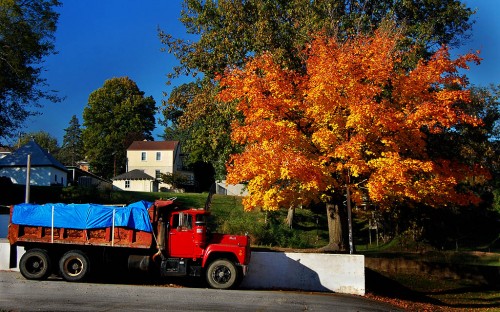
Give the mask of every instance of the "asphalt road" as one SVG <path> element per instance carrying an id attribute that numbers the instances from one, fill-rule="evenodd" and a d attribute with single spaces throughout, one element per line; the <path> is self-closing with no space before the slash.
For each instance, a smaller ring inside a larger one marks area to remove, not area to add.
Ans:
<path id="1" fill-rule="evenodd" d="M 215 290 L 198 287 L 190 288 L 169 287 L 160 285 L 143 285 L 92 283 L 69 283 L 57 278 L 51 278 L 46 281 L 32 281 L 24 279 L 21 274 L 16 272 L 0 271 L 0 311 L 284 311 L 288 312 L 297 311 L 397 311 L 394 307 L 358 296 L 337 294 L 252 290 Z"/>

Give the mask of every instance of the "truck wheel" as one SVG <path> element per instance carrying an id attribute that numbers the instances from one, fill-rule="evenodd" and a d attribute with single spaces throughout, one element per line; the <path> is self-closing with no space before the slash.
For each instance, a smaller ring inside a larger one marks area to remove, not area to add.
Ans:
<path id="1" fill-rule="evenodd" d="M 213 288 L 220 289 L 229 289 L 235 286 L 238 279 L 238 272 L 234 263 L 226 259 L 221 259 L 212 262 L 208 267 L 206 272 L 206 276 L 208 284 Z"/>
<path id="2" fill-rule="evenodd" d="M 51 273 L 51 263 L 50 258 L 48 254 L 45 250 L 41 249 L 32 249 L 27 251 L 21 258 L 19 264 L 19 268 L 21 273 L 26 279 L 31 280 L 42 280 L 47 278 Z"/>
<path id="3" fill-rule="evenodd" d="M 89 272 L 89 266 L 90 262 L 88 258 L 82 251 L 77 250 L 73 250 L 65 253 L 61 258 L 59 262 L 59 267 L 62 277 L 67 281 L 74 282 L 78 282 L 84 280 L 87 276 Z"/>

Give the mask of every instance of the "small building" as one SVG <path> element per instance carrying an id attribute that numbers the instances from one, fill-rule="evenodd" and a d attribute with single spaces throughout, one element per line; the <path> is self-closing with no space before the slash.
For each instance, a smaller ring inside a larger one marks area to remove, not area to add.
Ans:
<path id="1" fill-rule="evenodd" d="M 72 185 L 82 187 L 95 187 L 100 190 L 112 189 L 112 181 L 103 178 L 87 170 L 85 170 L 80 166 L 67 166 L 68 172 L 68 185 Z M 87 168 L 89 167 L 82 167 Z"/>
<path id="2" fill-rule="evenodd" d="M 28 155 L 30 155 L 30 185 L 49 186 L 54 185 L 67 186 L 67 168 L 58 161 L 53 156 L 34 141 L 33 140 L 0 159 L 0 176 L 4 176 L 10 178 L 13 184 L 18 184 L 25 185 L 27 173 Z"/>
<path id="3" fill-rule="evenodd" d="M 225 180 L 221 180 L 223 181 L 217 181 L 216 184 L 216 188 L 215 193 L 221 195 L 242 196 L 247 196 L 248 194 L 248 190 L 246 189 L 246 185 L 242 184 L 237 184 L 235 185 L 231 184 L 227 184 Z"/>
<path id="4" fill-rule="evenodd" d="M 125 173 L 112 178 L 113 182 L 113 189 L 117 190 L 126 191 L 153 192 L 158 192 L 158 181 L 154 178 L 143 171 L 138 169 L 133 170 Z"/>

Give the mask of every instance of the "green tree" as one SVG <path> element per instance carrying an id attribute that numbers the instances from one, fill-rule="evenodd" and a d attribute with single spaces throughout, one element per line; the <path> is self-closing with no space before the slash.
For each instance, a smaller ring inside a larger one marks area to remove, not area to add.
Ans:
<path id="1" fill-rule="evenodd" d="M 105 81 L 103 86 L 90 94 L 87 106 L 83 111 L 84 127 L 82 135 L 84 145 L 85 155 L 90 163 L 93 172 L 107 178 L 111 178 L 115 174 L 124 173 L 126 161 L 126 149 L 134 140 L 153 139 L 151 134 L 155 127 L 155 100 L 150 96 L 146 97 L 133 80 L 127 77 L 113 78 Z"/>
<path id="2" fill-rule="evenodd" d="M 78 118 L 74 114 L 70 121 L 68 128 L 64 129 L 65 133 L 63 139 L 62 147 L 59 154 L 60 160 L 65 164 L 71 165 L 75 165 L 77 161 L 83 160 L 83 151 L 82 130 Z"/>
<path id="3" fill-rule="evenodd" d="M 165 104 L 165 121 L 176 125 L 185 133 L 183 145 L 191 157 L 212 163 L 220 176 L 225 174 L 222 164 L 227 160 L 227 156 L 239 149 L 226 139 L 230 124 L 239 117 L 233 105 L 220 103 L 213 98 L 217 85 L 212 79 L 229 66 L 241 67 L 249 57 L 267 51 L 271 52 L 282 66 L 292 69 L 304 69 L 304 50 L 311 38 L 310 34 L 323 31 L 329 36 L 344 39 L 359 33 L 370 33 L 386 19 L 392 21 L 405 31 L 406 38 L 401 44 L 401 49 L 413 48 L 414 53 L 407 57 L 407 66 L 411 66 L 419 59 L 430 55 L 443 44 L 457 45 L 462 37 L 466 36 L 471 27 L 470 17 L 473 12 L 458 0 L 411 1 L 403 0 L 330 0 L 326 1 L 280 0 L 222 1 L 185 0 L 180 19 L 189 34 L 197 35 L 198 40 L 182 40 L 160 30 L 160 37 L 167 51 L 173 54 L 181 63 L 168 76 L 174 78 L 182 74 L 195 75 L 202 74 L 204 78 L 188 88 L 181 86 L 174 90 Z M 209 123 L 202 123 L 198 116 L 204 116 L 205 111 L 210 113 Z M 178 94 L 190 91 L 189 97 L 183 100 Z"/>
<path id="4" fill-rule="evenodd" d="M 24 145 L 30 141 L 33 140 L 39 145 L 53 155 L 57 159 L 59 160 L 59 155 L 60 148 L 58 144 L 57 139 L 51 135 L 47 132 L 43 131 L 39 131 L 35 132 L 30 132 L 25 134 L 20 138 L 19 142 L 19 146 Z"/>
<path id="5" fill-rule="evenodd" d="M 168 101 L 168 105 L 164 112 L 165 119 L 170 121 L 170 126 L 165 128 L 165 138 L 174 138 L 183 141 L 183 149 L 189 153 L 188 165 L 200 162 L 209 163 L 215 169 L 217 179 L 224 179 L 225 169 L 225 163 L 230 154 L 239 151 L 238 146 L 232 144 L 230 137 L 231 122 L 236 119 L 237 113 L 232 103 L 225 103 L 214 99 L 218 89 L 217 85 L 209 79 L 198 80 L 198 81 L 182 85 L 174 89 Z"/>
<path id="6" fill-rule="evenodd" d="M 175 172 L 173 173 L 161 173 L 160 175 L 162 182 L 170 185 L 175 189 L 179 187 L 179 186 L 188 182 L 189 180 L 185 173 Z"/>
<path id="7" fill-rule="evenodd" d="M 183 115 L 183 112 L 188 105 L 193 102 L 194 98 L 199 92 L 200 85 L 199 81 L 181 84 L 180 86 L 173 89 L 168 100 L 165 104 L 163 111 L 164 120 L 161 121 L 165 128 L 163 138 L 165 140 L 177 140 L 181 141 L 188 134 L 179 127 L 180 119 Z"/>
<path id="8" fill-rule="evenodd" d="M 0 0 L 0 139 L 10 135 L 30 116 L 36 114 L 34 108 L 40 107 L 39 100 L 46 99 L 53 101 L 60 100 L 55 93 L 46 89 L 46 80 L 41 76 L 43 69 L 43 61 L 46 56 L 55 53 L 54 34 L 59 14 L 53 9 L 61 4 L 56 0 L 25 1 L 15 0 Z"/>
<path id="9" fill-rule="evenodd" d="M 479 103 L 481 108 L 478 112 L 485 122 L 485 133 L 476 134 L 469 131 L 467 132 L 475 135 L 470 135 L 470 141 L 474 144 L 472 150 L 467 150 L 468 154 L 481 155 L 484 160 L 489 166 L 493 174 L 493 190 L 492 208 L 500 214 L 500 120 L 500 85 L 492 85 L 488 87 L 475 87 L 472 94 L 474 100 Z"/>

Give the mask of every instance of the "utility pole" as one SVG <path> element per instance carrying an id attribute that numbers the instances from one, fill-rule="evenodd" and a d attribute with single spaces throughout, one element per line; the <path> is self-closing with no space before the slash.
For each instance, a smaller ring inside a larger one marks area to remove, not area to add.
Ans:
<path id="1" fill-rule="evenodd" d="M 27 156 L 27 160 L 26 177 L 26 184 L 25 199 L 25 203 L 29 203 L 30 199 L 30 178 L 31 160 L 31 156 L 29 153 Z"/>
<path id="2" fill-rule="evenodd" d="M 352 220 L 352 215 L 351 198 L 350 193 L 349 186 L 347 183 L 346 188 L 347 196 L 347 208 L 348 222 L 349 248 L 350 254 L 354 253 L 353 239 Z"/>

